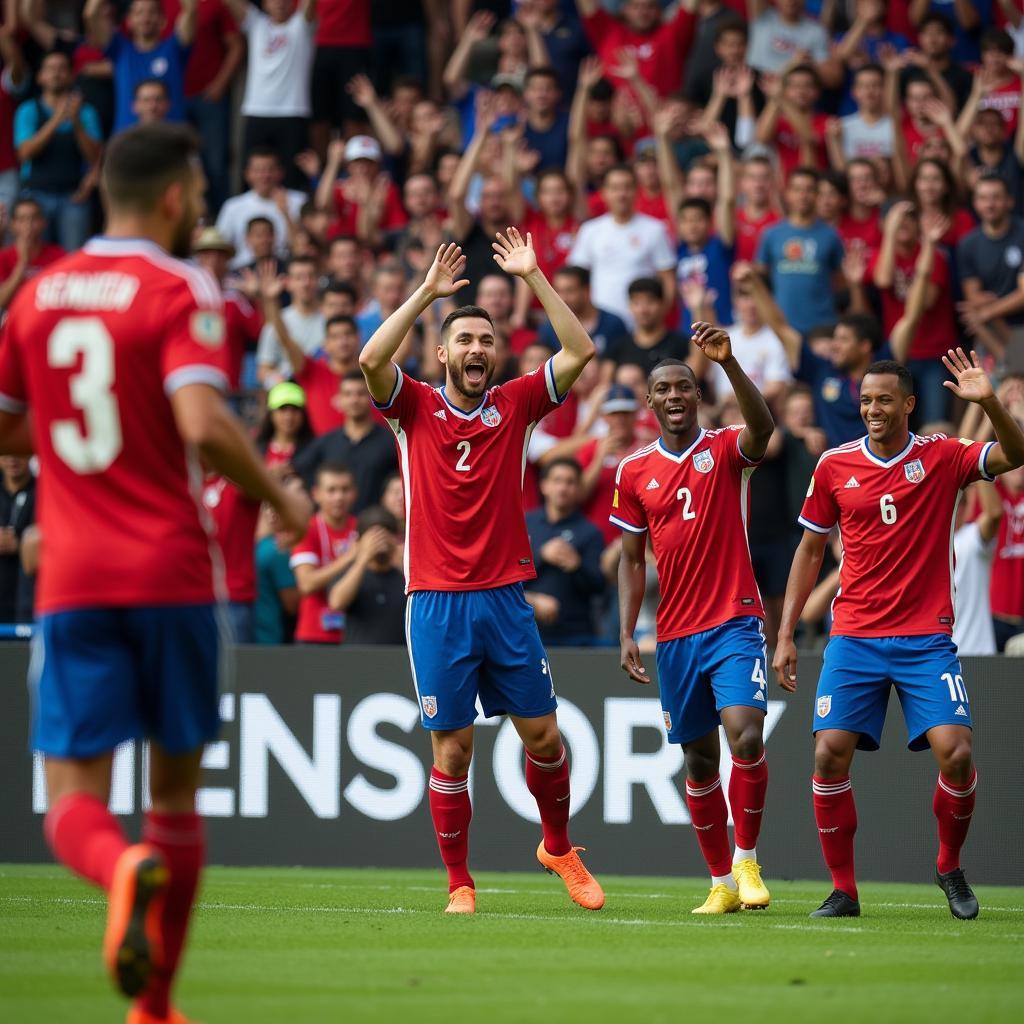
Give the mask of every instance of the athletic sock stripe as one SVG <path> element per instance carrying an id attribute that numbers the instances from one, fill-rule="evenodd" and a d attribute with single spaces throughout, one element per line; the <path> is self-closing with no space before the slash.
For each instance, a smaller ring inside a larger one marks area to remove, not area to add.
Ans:
<path id="1" fill-rule="evenodd" d="M 563 747 L 560 755 L 555 762 L 538 760 L 527 751 L 525 756 L 529 762 L 539 769 L 545 771 L 554 771 L 561 767 L 565 763 L 566 757 L 566 749 Z"/>
<path id="2" fill-rule="evenodd" d="M 825 796 L 837 795 L 852 790 L 852 783 L 848 782 L 837 787 L 825 789 L 815 784 L 812 788 L 814 795 Z"/>
<path id="3" fill-rule="evenodd" d="M 734 757 L 732 760 L 734 767 L 745 770 L 750 770 L 760 766 L 766 762 L 766 755 L 763 751 L 761 757 L 755 761 L 750 762 L 746 761 L 738 760 Z"/>
<path id="4" fill-rule="evenodd" d="M 468 791 L 468 781 L 451 784 L 440 783 L 432 778 L 429 783 L 429 788 L 440 793 L 458 793 Z"/>
<path id="5" fill-rule="evenodd" d="M 719 776 L 715 776 L 717 777 L 708 785 L 700 787 L 693 787 L 689 781 L 686 782 L 686 790 L 689 795 L 696 797 L 700 797 L 708 795 L 721 786 L 721 780 Z"/>
<path id="6" fill-rule="evenodd" d="M 966 788 L 960 789 L 954 787 L 947 783 L 941 774 L 938 777 L 938 785 L 948 794 L 956 798 L 965 798 L 974 793 L 977 785 L 977 773 L 976 773 Z"/>

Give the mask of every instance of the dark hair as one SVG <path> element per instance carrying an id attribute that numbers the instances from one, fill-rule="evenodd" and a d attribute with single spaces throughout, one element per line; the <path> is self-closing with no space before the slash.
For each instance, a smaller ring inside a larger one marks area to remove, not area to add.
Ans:
<path id="1" fill-rule="evenodd" d="M 788 81 L 793 75 L 801 73 L 810 75 L 814 80 L 815 85 L 820 89 L 821 87 L 821 79 L 815 67 L 809 64 L 799 64 L 789 69 L 783 77 L 784 82 Z"/>
<path id="2" fill-rule="evenodd" d="M 166 81 L 158 78 L 149 77 L 141 80 L 134 86 L 133 93 L 133 99 L 136 99 L 142 88 L 154 85 L 159 87 L 164 94 L 164 98 L 169 100 L 170 94 Z M 55 53 L 61 51 L 54 51 L 46 56 L 51 56 Z"/>
<path id="3" fill-rule="evenodd" d="M 636 174 L 634 169 L 631 165 L 624 163 L 616 163 L 609 168 L 605 173 L 602 180 L 602 188 L 606 183 L 611 175 L 617 173 L 627 173 L 635 185 L 636 181 Z"/>
<path id="4" fill-rule="evenodd" d="M 279 166 L 281 162 L 280 153 L 272 147 L 268 146 L 256 146 L 249 151 L 246 157 L 246 166 L 255 159 L 260 158 L 272 158 Z"/>
<path id="5" fill-rule="evenodd" d="M 590 271 L 586 268 L 575 265 L 564 265 L 554 272 L 554 277 L 561 276 L 571 276 L 575 278 L 580 287 L 589 288 L 591 278 Z"/>
<path id="6" fill-rule="evenodd" d="M 757 164 L 766 166 L 770 169 L 774 168 L 772 161 L 765 153 L 756 153 L 743 157 L 740 164 L 741 170 L 749 166 Z"/>
<path id="7" fill-rule="evenodd" d="M 524 78 L 524 87 L 533 79 L 541 77 L 547 78 L 555 82 L 560 90 L 560 80 L 556 72 L 550 66 L 537 66 L 529 69 Z"/>
<path id="8" fill-rule="evenodd" d="M 446 344 L 448 335 L 453 324 L 458 320 L 464 318 L 480 318 L 486 320 L 491 326 L 493 331 L 493 321 L 489 313 L 481 307 L 476 305 L 466 305 L 457 308 L 447 315 L 441 325 L 439 334 L 442 344 Z"/>
<path id="9" fill-rule="evenodd" d="M 745 39 L 749 38 L 749 32 L 747 23 L 739 17 L 733 16 L 727 16 L 719 25 L 715 31 L 714 40 L 715 45 L 728 33 L 740 33 Z"/>
<path id="10" fill-rule="evenodd" d="M 835 328 L 835 323 L 820 323 L 811 327 L 805 336 L 808 342 L 818 339 L 833 339 Z"/>
<path id="11" fill-rule="evenodd" d="M 405 88 L 415 89 L 423 93 L 423 83 L 417 76 L 409 74 L 397 75 L 392 81 L 391 86 L 392 97 L 396 89 Z"/>
<path id="12" fill-rule="evenodd" d="M 823 182 L 829 184 L 841 195 L 844 200 L 849 200 L 849 183 L 846 174 L 840 171 L 830 169 L 821 173 L 819 180 L 819 184 Z"/>
<path id="13" fill-rule="evenodd" d="M 1010 187 L 1006 180 L 996 168 L 986 167 L 979 174 L 975 182 L 974 188 L 975 190 L 983 184 L 994 183 L 1000 184 L 1007 193 L 1010 194 Z"/>
<path id="14" fill-rule="evenodd" d="M 918 36 L 930 24 L 938 24 L 948 36 L 954 37 L 956 33 L 955 25 L 949 17 L 937 11 L 929 11 L 922 19 L 917 28 Z"/>
<path id="15" fill-rule="evenodd" d="M 641 277 L 630 283 L 628 287 L 628 295 L 630 299 L 636 295 L 648 295 L 655 298 L 659 301 L 663 301 L 664 297 L 664 289 L 659 279 L 650 277 Z"/>
<path id="16" fill-rule="evenodd" d="M 191 127 L 182 124 L 156 123 L 131 127 L 114 136 L 107 147 L 102 173 L 103 193 L 110 206 L 124 208 L 139 212 L 151 212 L 168 187 L 173 183 L 185 180 L 194 174 L 201 150 L 199 137 Z"/>
<path id="17" fill-rule="evenodd" d="M 856 313 L 849 313 L 840 317 L 837 324 L 851 330 L 858 341 L 869 341 L 873 350 L 880 347 L 883 340 L 881 327 L 877 318 L 870 314 Z"/>
<path id="18" fill-rule="evenodd" d="M 706 218 L 710 219 L 712 215 L 712 211 L 711 204 L 705 199 L 701 197 L 687 197 L 680 203 L 679 208 L 680 213 L 688 209 L 696 209 L 702 212 Z"/>
<path id="19" fill-rule="evenodd" d="M 613 98 L 615 90 L 611 82 L 606 78 L 602 77 L 590 88 L 589 95 L 589 99 L 598 102 L 608 102 Z"/>
<path id="20" fill-rule="evenodd" d="M 358 301 L 358 296 L 356 290 L 352 285 L 345 281 L 331 280 L 324 290 L 324 295 L 331 294 L 340 295 L 344 295 L 350 299 L 355 305 Z"/>
<path id="21" fill-rule="evenodd" d="M 247 222 L 245 231 L 247 235 L 251 231 L 254 226 L 261 225 L 266 225 L 270 227 L 272 231 L 276 234 L 276 230 L 272 221 L 268 218 L 262 215 L 253 217 Z"/>
<path id="22" fill-rule="evenodd" d="M 573 191 L 573 186 L 569 179 L 565 170 L 559 167 L 549 166 L 539 172 L 536 178 L 536 187 L 538 190 L 544 179 L 554 177 L 559 179 L 565 186 L 568 190 Z"/>
<path id="23" fill-rule="evenodd" d="M 324 475 L 344 475 L 350 477 L 355 484 L 355 477 L 354 472 L 350 466 L 339 461 L 329 460 L 325 460 L 317 466 L 315 474 L 315 481 L 318 485 Z"/>
<path id="24" fill-rule="evenodd" d="M 290 272 L 292 268 L 298 265 L 305 265 L 317 267 L 317 262 L 312 256 L 292 256 L 288 259 L 287 266 L 287 270 Z"/>
<path id="25" fill-rule="evenodd" d="M 870 62 L 863 65 L 854 71 L 853 76 L 854 81 L 862 74 L 866 72 L 876 74 L 884 79 L 885 72 L 881 64 Z"/>
<path id="26" fill-rule="evenodd" d="M 341 378 L 342 382 L 355 380 L 365 384 L 365 378 L 361 370 L 357 369 L 347 371 Z"/>
<path id="27" fill-rule="evenodd" d="M 41 204 L 36 198 L 30 195 L 23 195 L 18 197 L 12 205 L 11 210 L 11 216 L 13 217 L 19 208 L 23 206 L 33 206 L 39 214 L 45 217 L 45 213 Z"/>
<path id="28" fill-rule="evenodd" d="M 797 177 L 806 177 L 811 179 L 816 183 L 820 180 L 821 174 L 817 169 L 806 165 L 802 165 L 797 167 L 791 171 L 786 181 L 787 186 Z"/>
<path id="29" fill-rule="evenodd" d="M 315 436 L 309 421 L 308 410 L 304 407 L 293 407 L 299 409 L 302 415 L 302 421 L 295 439 L 295 456 L 299 453 L 304 447 L 314 440 Z M 260 452 L 265 454 L 274 433 L 274 426 L 272 420 L 272 412 L 267 409 L 260 424 L 256 438 L 256 445 Z"/>
<path id="30" fill-rule="evenodd" d="M 357 518 L 357 530 L 360 536 L 374 527 L 381 527 L 393 534 L 398 532 L 398 522 L 392 513 L 377 504 L 363 510 Z"/>
<path id="31" fill-rule="evenodd" d="M 61 58 L 71 67 L 73 63 L 71 55 L 66 50 L 52 49 L 42 55 L 40 59 L 40 66 L 48 59 L 52 57 L 57 56 Z"/>
<path id="32" fill-rule="evenodd" d="M 868 168 L 877 181 L 878 177 L 878 169 L 872 161 L 865 157 L 854 157 L 847 162 L 846 169 L 847 181 L 850 169 L 854 166 L 863 166 Z"/>
<path id="33" fill-rule="evenodd" d="M 1007 56 L 1012 56 L 1014 51 L 1014 43 L 1012 38 L 1005 30 L 994 28 L 988 28 L 981 34 L 979 45 L 980 50 L 983 54 L 987 50 L 996 50 Z"/>
<path id="34" fill-rule="evenodd" d="M 916 207 L 916 184 L 922 168 L 926 166 L 930 166 L 938 169 L 944 181 L 946 193 L 941 202 L 941 206 L 943 214 L 950 217 L 954 215 L 958 206 L 957 183 L 952 173 L 946 164 L 933 157 L 926 157 L 919 160 L 912 173 L 910 184 L 910 193 Z"/>
<path id="35" fill-rule="evenodd" d="M 346 314 L 339 314 L 329 318 L 324 325 L 325 334 L 333 326 L 339 324 L 344 324 L 348 326 L 358 334 L 360 333 L 358 323 L 354 317 Z"/>
<path id="36" fill-rule="evenodd" d="M 579 480 L 582 474 L 582 469 L 579 462 L 574 458 L 570 456 L 560 456 L 545 464 L 541 469 L 540 480 L 544 481 L 555 468 L 562 467 L 566 467 L 571 469 Z"/>
<path id="37" fill-rule="evenodd" d="M 669 367 L 682 367 L 687 371 L 693 380 L 694 384 L 698 383 L 693 369 L 684 361 L 674 358 L 666 358 L 661 360 L 653 367 L 648 375 L 648 386 L 650 390 L 650 384 L 654 376 L 659 370 Z"/>
<path id="38" fill-rule="evenodd" d="M 904 395 L 908 397 L 914 395 L 914 383 L 910 370 L 903 364 L 894 360 L 881 360 L 874 363 L 867 369 L 865 376 L 872 375 L 893 375 L 897 377 L 899 386 Z"/>

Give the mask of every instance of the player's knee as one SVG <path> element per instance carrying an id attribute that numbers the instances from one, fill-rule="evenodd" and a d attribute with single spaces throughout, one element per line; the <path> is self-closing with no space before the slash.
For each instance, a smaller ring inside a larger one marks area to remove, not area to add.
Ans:
<path id="1" fill-rule="evenodd" d="M 759 759 L 763 751 L 763 744 L 761 724 L 752 722 L 744 726 L 730 738 L 730 746 L 733 756 L 741 760 L 750 761 Z"/>
<path id="2" fill-rule="evenodd" d="M 687 775 L 688 779 L 694 782 L 704 782 L 714 778 L 719 769 L 719 762 L 717 757 L 713 757 L 701 750 L 693 748 L 684 748 L 684 756 Z"/>
<path id="3" fill-rule="evenodd" d="M 552 758 L 559 756 L 562 746 L 562 741 L 559 729 L 556 723 L 552 721 L 544 726 L 539 732 L 524 739 L 524 745 L 529 752 L 539 757 Z"/>
<path id="4" fill-rule="evenodd" d="M 848 773 L 850 758 L 846 751 L 839 746 L 824 739 L 819 738 L 816 742 L 814 763 L 815 767 L 815 774 L 818 778 L 827 779 L 842 777 Z"/>
<path id="5" fill-rule="evenodd" d="M 972 746 L 969 739 L 957 741 L 947 749 L 939 753 L 940 769 L 943 775 L 952 782 L 963 783 L 969 780 L 973 766 L 973 759 Z"/>
<path id="6" fill-rule="evenodd" d="M 434 748 L 434 762 L 438 770 L 449 776 L 458 777 L 468 773 L 472 757 L 472 745 L 461 741 L 456 735 L 435 739 Z"/>

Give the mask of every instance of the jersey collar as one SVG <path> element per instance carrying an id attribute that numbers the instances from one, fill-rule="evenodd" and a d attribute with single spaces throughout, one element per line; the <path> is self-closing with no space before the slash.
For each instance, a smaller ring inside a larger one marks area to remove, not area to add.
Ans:
<path id="1" fill-rule="evenodd" d="M 167 257 L 171 255 L 153 240 L 144 238 L 95 236 L 86 242 L 82 249 L 88 254 L 103 256 L 125 256 L 139 254 Z"/>
<path id="2" fill-rule="evenodd" d="M 871 451 L 869 444 L 868 436 L 862 437 L 861 446 L 863 453 L 870 461 L 879 466 L 883 467 L 888 467 L 902 460 L 914 446 L 916 438 L 914 433 L 910 431 L 907 444 L 903 450 L 889 459 L 883 459 Z"/>
<path id="3" fill-rule="evenodd" d="M 460 418 L 466 420 L 470 420 L 478 416 L 480 412 L 490 399 L 490 389 L 487 390 L 478 405 L 468 412 L 461 409 L 452 404 L 446 394 L 444 384 L 437 389 L 442 398 L 450 410 Z"/>
<path id="4" fill-rule="evenodd" d="M 681 464 L 693 450 L 704 438 L 706 434 L 705 429 L 701 428 L 700 432 L 690 446 L 681 453 L 674 452 L 665 446 L 663 439 L 659 436 L 656 443 L 656 449 L 661 455 L 677 464 Z"/>

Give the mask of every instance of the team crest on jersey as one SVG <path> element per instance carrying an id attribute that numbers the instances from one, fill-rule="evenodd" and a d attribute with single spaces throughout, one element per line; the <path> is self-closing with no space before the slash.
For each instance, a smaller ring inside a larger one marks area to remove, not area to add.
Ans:
<path id="1" fill-rule="evenodd" d="M 223 343 L 225 335 L 225 326 L 223 317 L 219 312 L 207 310 L 193 312 L 190 323 L 192 336 L 194 340 L 205 346 L 212 348 L 218 347 Z"/>
<path id="2" fill-rule="evenodd" d="M 671 715 L 669 711 L 663 711 L 664 722 L 666 730 L 670 732 L 672 728 L 672 724 Z"/>
<path id="3" fill-rule="evenodd" d="M 840 396 L 842 388 L 842 381 L 838 378 L 830 377 L 825 380 L 822 385 L 822 396 L 824 400 L 830 403 L 835 402 Z"/>
<path id="4" fill-rule="evenodd" d="M 714 458 L 709 448 L 697 453 L 693 457 L 693 464 L 695 469 L 699 472 L 705 474 L 710 472 L 714 466 Z"/>
<path id="5" fill-rule="evenodd" d="M 437 713 L 437 701 L 435 696 L 421 696 L 421 703 L 423 712 L 427 718 L 433 719 Z"/>
<path id="6" fill-rule="evenodd" d="M 501 415 L 495 406 L 491 405 L 483 409 L 481 413 L 481 420 L 485 426 L 492 427 L 498 426 L 501 421 Z"/>
<path id="7" fill-rule="evenodd" d="M 915 484 L 921 481 L 925 475 L 925 470 L 921 460 L 915 460 L 904 465 L 905 476 L 908 481 Z"/>
<path id="8" fill-rule="evenodd" d="M 831 694 L 818 698 L 816 708 L 818 717 L 823 718 L 827 717 L 830 712 L 832 699 Z"/>

